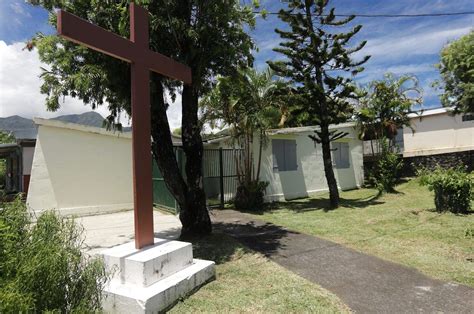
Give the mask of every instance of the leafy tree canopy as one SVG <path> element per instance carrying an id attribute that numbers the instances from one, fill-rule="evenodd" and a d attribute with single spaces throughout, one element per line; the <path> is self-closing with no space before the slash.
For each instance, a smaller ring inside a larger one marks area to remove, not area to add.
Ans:
<path id="1" fill-rule="evenodd" d="M 422 91 L 415 76 L 409 75 L 404 75 L 397 77 L 390 73 L 387 73 L 382 80 L 375 80 L 369 83 L 364 90 L 364 95 L 359 101 L 359 106 L 356 115 L 359 126 L 360 134 L 361 138 L 367 137 L 370 139 L 381 139 L 385 137 L 389 139 L 393 139 L 397 133 L 398 129 L 404 126 L 410 127 L 410 121 L 409 114 L 415 112 L 412 107 L 422 104 Z"/>
<path id="2" fill-rule="evenodd" d="M 474 113 L 474 31 L 471 31 L 470 33 L 444 47 L 441 52 L 441 61 L 438 66 L 442 79 L 444 92 L 441 96 L 442 105 L 449 107 L 453 106 L 456 112 Z"/>

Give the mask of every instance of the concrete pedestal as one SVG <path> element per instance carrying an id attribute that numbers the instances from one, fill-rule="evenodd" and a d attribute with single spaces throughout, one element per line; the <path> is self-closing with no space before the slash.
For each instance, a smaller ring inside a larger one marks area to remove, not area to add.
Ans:
<path id="1" fill-rule="evenodd" d="M 215 262 L 196 259 L 193 258 L 192 247 L 190 243 L 155 238 L 155 245 L 137 250 L 132 242 L 117 246 L 102 252 L 107 269 L 113 273 L 112 279 L 105 290 L 105 298 L 103 302 L 103 308 L 106 313 L 155 313 L 165 310 L 175 303 L 178 299 L 186 296 L 205 283 L 215 278 Z"/>

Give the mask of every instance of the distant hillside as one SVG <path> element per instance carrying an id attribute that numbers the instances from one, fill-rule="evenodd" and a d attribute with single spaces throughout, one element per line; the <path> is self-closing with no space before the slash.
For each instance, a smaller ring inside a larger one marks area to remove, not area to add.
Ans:
<path id="1" fill-rule="evenodd" d="M 81 114 L 77 114 L 65 115 L 59 116 L 55 118 L 52 118 L 52 120 L 60 120 L 60 121 L 72 123 L 84 125 L 98 127 L 103 127 L 104 118 L 98 113 L 96 112 L 90 111 L 92 112 L 88 112 Z"/>
<path id="2" fill-rule="evenodd" d="M 32 119 L 27 119 L 16 115 L 4 118 L 0 118 L 0 130 L 8 132 L 12 132 L 17 139 L 36 139 L 37 129 Z M 73 123 L 90 126 L 99 127 L 103 127 L 103 123 L 104 119 L 99 113 L 90 111 L 82 114 L 63 115 L 51 119 L 55 120 L 59 120 L 65 122 Z"/>
<path id="3" fill-rule="evenodd" d="M 36 138 L 36 128 L 33 120 L 24 118 L 16 115 L 14 116 L 4 118 L 0 118 L 0 130 L 13 133 L 16 138 L 27 139 Z"/>

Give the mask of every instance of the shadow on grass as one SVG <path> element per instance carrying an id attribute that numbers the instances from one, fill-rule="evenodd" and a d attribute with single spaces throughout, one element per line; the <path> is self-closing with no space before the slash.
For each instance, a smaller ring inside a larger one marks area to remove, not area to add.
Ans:
<path id="1" fill-rule="evenodd" d="M 278 202 L 267 204 L 266 206 L 262 211 L 252 212 L 250 213 L 260 215 L 266 212 L 270 212 L 276 210 L 283 209 L 287 209 L 294 212 L 299 213 L 311 211 L 316 211 L 320 210 L 327 212 L 338 209 L 332 209 L 330 206 L 329 197 L 317 197 L 319 198 L 314 198 L 298 200 L 293 200 L 285 202 Z M 352 208 L 353 209 L 360 208 L 364 208 L 369 206 L 378 205 L 386 203 L 378 200 L 383 194 L 377 194 L 367 198 L 361 198 L 355 199 L 340 197 L 340 207 Z"/>
<path id="2" fill-rule="evenodd" d="M 281 240 L 294 232 L 286 230 L 281 227 L 268 223 L 263 223 L 249 222 L 245 223 L 233 222 L 224 222 L 220 221 L 213 223 L 214 233 L 211 235 L 190 240 L 193 244 L 195 257 L 204 259 L 213 260 L 217 264 L 221 264 L 238 258 L 243 254 L 251 252 L 249 249 L 260 252 L 268 257 L 285 247 Z"/>
<path id="3" fill-rule="evenodd" d="M 213 234 L 201 237 L 189 238 L 185 241 L 193 243 L 193 252 L 194 258 L 196 258 L 214 261 L 217 265 L 226 263 L 227 262 L 238 259 L 242 255 L 250 252 L 251 251 L 239 242 L 228 235 L 216 230 Z"/>

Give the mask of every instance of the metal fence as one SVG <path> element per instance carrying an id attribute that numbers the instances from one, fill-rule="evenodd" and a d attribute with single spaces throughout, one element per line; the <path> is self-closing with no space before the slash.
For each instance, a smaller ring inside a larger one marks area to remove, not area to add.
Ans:
<path id="1" fill-rule="evenodd" d="M 222 207 L 234 198 L 238 185 L 238 177 L 236 169 L 236 158 L 242 153 L 242 149 L 204 149 L 203 154 L 203 186 L 206 196 L 208 205 L 212 207 Z M 155 162 L 153 160 L 153 200 L 156 205 L 175 212 L 180 211 L 174 198 L 167 188 L 163 178 Z M 184 176 L 185 155 L 180 147 L 176 147 L 175 152 L 179 167 Z"/>
<path id="2" fill-rule="evenodd" d="M 224 207 L 224 204 L 227 203 L 233 199 L 237 190 L 238 184 L 238 177 L 236 169 L 236 159 L 243 151 L 239 149 L 221 149 L 205 149 L 203 153 L 203 185 L 209 205 L 212 206 L 219 206 Z"/>

